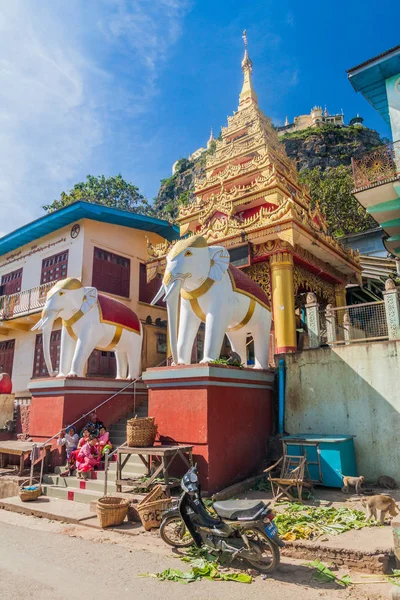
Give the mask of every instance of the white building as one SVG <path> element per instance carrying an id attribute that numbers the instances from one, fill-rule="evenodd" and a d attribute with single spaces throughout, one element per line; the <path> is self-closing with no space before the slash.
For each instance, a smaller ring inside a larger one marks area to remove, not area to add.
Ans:
<path id="1" fill-rule="evenodd" d="M 77 277 L 85 285 L 92 285 L 101 291 L 124 302 L 136 312 L 144 325 L 144 335 L 142 359 L 144 367 L 159 364 L 166 357 L 166 309 L 161 305 L 152 308 L 149 304 L 158 289 L 160 282 L 157 276 L 148 285 L 146 277 L 147 243 L 146 237 L 154 244 L 179 237 L 178 230 L 165 221 L 116 209 L 84 202 L 78 202 L 46 215 L 4 236 L 0 242 L 0 371 L 12 374 L 13 390 L 17 396 L 28 397 L 27 386 L 31 378 L 48 376 L 42 350 L 41 335 L 31 331 L 32 326 L 38 321 L 48 291 L 55 281 L 67 277 Z M 88 361 L 88 375 L 112 377 L 115 372 L 115 359 L 112 352 L 102 352 L 95 350 Z M 52 337 L 51 350 L 54 365 L 59 357 L 61 323 L 56 322 Z"/>

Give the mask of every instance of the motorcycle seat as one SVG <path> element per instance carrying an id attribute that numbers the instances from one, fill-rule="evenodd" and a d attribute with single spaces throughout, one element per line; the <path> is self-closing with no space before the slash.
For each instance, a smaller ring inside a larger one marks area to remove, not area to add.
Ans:
<path id="1" fill-rule="evenodd" d="M 216 502 L 213 505 L 214 510 L 220 517 L 231 520 L 246 519 L 252 520 L 260 510 L 265 508 L 266 506 L 264 502 L 257 500 L 229 500 Z"/>

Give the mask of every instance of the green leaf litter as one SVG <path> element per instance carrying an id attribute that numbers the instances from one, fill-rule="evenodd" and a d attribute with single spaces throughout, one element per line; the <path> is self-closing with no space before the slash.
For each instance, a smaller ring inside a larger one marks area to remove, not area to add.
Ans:
<path id="1" fill-rule="evenodd" d="M 305 565 L 314 568 L 316 571 L 313 578 L 321 583 L 330 583 L 334 582 L 344 587 L 347 587 L 353 583 L 349 575 L 345 575 L 340 578 L 335 575 L 329 568 L 317 559 L 309 563 L 305 563 Z"/>
<path id="2" fill-rule="evenodd" d="M 277 514 L 274 521 L 278 528 L 280 534 L 284 540 L 293 541 L 297 539 L 315 539 L 323 535 L 337 535 L 355 529 L 357 530 L 366 527 L 376 526 L 376 522 L 372 520 L 368 521 L 363 511 L 346 508 L 322 507 L 308 506 L 298 503 L 293 503 L 285 506 L 284 512 Z"/>

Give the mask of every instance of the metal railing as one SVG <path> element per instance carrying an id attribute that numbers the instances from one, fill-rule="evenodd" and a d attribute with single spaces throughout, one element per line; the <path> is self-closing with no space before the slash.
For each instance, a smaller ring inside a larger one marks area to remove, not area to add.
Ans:
<path id="1" fill-rule="evenodd" d="M 400 141 L 381 146 L 356 158 L 352 158 L 352 165 L 355 191 L 385 183 L 392 181 L 400 177 Z"/>
<path id="2" fill-rule="evenodd" d="M 46 454 L 46 449 L 55 439 L 59 437 L 63 429 L 60 429 L 59 431 L 46 441 L 39 444 L 33 443 L 32 447 L 31 456 L 30 482 L 32 482 L 34 471 L 34 467 L 39 461 L 41 462 L 39 483 L 42 483 L 44 467 L 44 461 Z M 142 374 L 139 377 L 131 381 L 125 386 L 113 394 L 95 407 L 90 409 L 89 411 L 82 415 L 72 423 L 71 422 L 70 427 L 73 427 L 84 419 L 103 406 L 111 400 L 132 386 L 133 386 L 134 403 L 134 413 L 136 410 L 136 383 L 142 380 Z M 126 442 L 114 450 L 110 454 L 106 455 L 105 466 L 106 470 L 105 477 L 105 491 L 107 488 L 107 475 L 110 457 L 120 448 L 126 445 Z M 169 357 L 155 366 L 160 367 L 168 363 Z"/>
<path id="3" fill-rule="evenodd" d="M 52 288 L 55 282 L 53 281 L 37 286 L 33 288 L 12 294 L 0 296 L 0 321 L 12 319 L 14 317 L 19 316 L 28 315 L 41 309 L 45 305 L 47 292 Z"/>
<path id="4" fill-rule="evenodd" d="M 333 344 L 347 344 L 357 342 L 364 342 L 388 339 L 389 336 L 384 301 L 373 302 L 342 307 L 337 308 L 329 307 L 325 310 L 320 312 L 321 332 L 321 339 L 322 343 Z"/>

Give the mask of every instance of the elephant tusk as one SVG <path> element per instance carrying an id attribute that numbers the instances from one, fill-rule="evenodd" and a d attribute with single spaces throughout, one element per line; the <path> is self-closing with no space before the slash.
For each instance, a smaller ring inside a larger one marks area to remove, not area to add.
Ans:
<path id="1" fill-rule="evenodd" d="M 150 304 L 153 306 L 154 305 L 165 295 L 165 292 L 164 285 L 162 285 L 159 290 L 155 297 L 153 299 Z"/>
<path id="2" fill-rule="evenodd" d="M 31 331 L 34 331 L 42 328 L 44 321 L 44 320 L 42 317 L 31 329 Z"/>
<path id="3" fill-rule="evenodd" d="M 180 279 L 175 279 L 168 289 L 164 298 L 164 301 L 167 301 L 169 297 L 173 291 L 177 286 L 181 287 L 182 283 L 182 280 Z"/>

